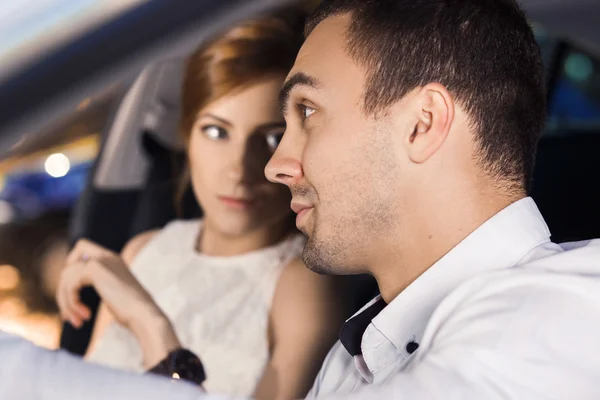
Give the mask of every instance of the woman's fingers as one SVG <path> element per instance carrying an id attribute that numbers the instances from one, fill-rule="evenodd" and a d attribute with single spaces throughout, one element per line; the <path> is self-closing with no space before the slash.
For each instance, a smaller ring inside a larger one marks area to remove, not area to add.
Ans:
<path id="1" fill-rule="evenodd" d="M 86 241 L 82 239 L 82 240 L 77 241 L 77 242 L 72 249 L 69 254 L 67 258 L 67 265 L 75 263 L 82 261 L 83 256 L 85 255 L 90 256 L 86 254 L 86 251 L 88 247 L 87 245 L 87 241 Z"/>
<path id="2" fill-rule="evenodd" d="M 144 302 L 152 303 L 152 299 L 140 285 L 119 256 L 99 246 L 85 240 L 80 240 L 76 245 L 69 256 L 69 262 L 66 267 L 61 278 L 61 289 L 60 302 L 61 312 L 76 326 L 81 326 L 83 322 L 91 317 L 91 310 L 80 301 L 79 292 L 84 286 L 93 286 L 101 297 L 104 304 L 108 307 L 119 322 L 126 326 L 130 325 L 133 314 L 131 308 Z"/>
<path id="3" fill-rule="evenodd" d="M 79 291 L 86 283 L 86 275 L 85 271 L 86 265 L 81 263 L 77 263 L 68 266 L 62 274 L 60 286 L 57 296 L 57 301 L 61 312 L 61 316 L 71 322 L 76 327 L 80 327 L 84 321 L 90 319 L 91 313 L 88 307 L 81 303 L 79 295 Z"/>
<path id="4" fill-rule="evenodd" d="M 64 301 L 63 291 L 62 284 L 57 291 L 56 300 L 59 310 L 60 316 L 62 320 L 69 320 L 68 312 L 66 308 L 66 305 Z"/>
<path id="5" fill-rule="evenodd" d="M 85 239 L 80 239 L 75 245 L 69 254 L 67 260 L 67 264 L 70 264 L 78 262 L 87 261 L 91 259 L 98 259 L 106 256 L 114 254 L 106 249 L 92 242 Z"/>
<path id="6" fill-rule="evenodd" d="M 95 286 L 98 291 L 97 285 L 102 283 L 93 281 L 91 273 L 95 270 L 98 272 L 105 268 L 104 261 L 100 262 L 99 260 L 107 260 L 116 255 L 111 252 L 85 239 L 81 239 L 75 245 L 67 258 L 67 265 L 61 277 L 60 288 L 57 294 L 57 301 L 63 318 L 67 320 L 76 327 L 81 327 L 84 321 L 89 320 L 91 316 L 91 311 L 86 305 L 81 302 L 79 294 L 82 287 L 89 285 Z M 101 273 L 95 275 L 103 276 Z"/>
<path id="7" fill-rule="evenodd" d="M 85 321 L 89 320 L 91 317 L 91 310 L 84 303 L 80 302 L 76 304 L 76 311 L 79 316 Z"/>
<path id="8" fill-rule="evenodd" d="M 65 284 L 62 291 L 62 299 L 64 307 L 64 311 L 68 320 L 72 323 L 71 324 L 77 328 L 81 327 L 83 321 L 76 311 L 76 303 L 80 300 L 77 298 L 74 297 L 79 295 L 77 294 L 73 294 L 74 290 L 71 281 L 70 283 Z"/>
<path id="9" fill-rule="evenodd" d="M 70 322 L 75 328 L 80 328 L 83 322 L 75 313 L 73 313 L 67 301 L 66 292 L 64 288 L 58 293 L 57 300 L 59 305 L 61 318 L 65 321 Z"/>
<path id="10" fill-rule="evenodd" d="M 90 314 L 89 310 L 80 300 L 79 293 L 79 289 L 73 288 L 67 288 L 65 296 L 66 300 L 67 307 L 70 314 L 75 316 L 81 320 L 85 320 L 89 319 Z"/>

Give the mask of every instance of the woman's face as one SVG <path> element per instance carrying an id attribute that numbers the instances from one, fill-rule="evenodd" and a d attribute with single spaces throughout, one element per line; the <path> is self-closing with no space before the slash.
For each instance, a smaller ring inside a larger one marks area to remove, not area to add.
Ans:
<path id="1" fill-rule="evenodd" d="M 191 132 L 188 152 L 191 169 L 191 179 L 194 192 L 205 214 L 206 222 L 227 236 L 240 236 L 278 223 L 289 216 L 291 195 L 285 186 L 271 183 L 264 177 L 264 168 L 279 143 L 285 129 L 285 125 L 278 106 L 278 93 L 285 77 L 282 75 L 261 81 L 241 91 L 219 99 L 200 110 Z"/>

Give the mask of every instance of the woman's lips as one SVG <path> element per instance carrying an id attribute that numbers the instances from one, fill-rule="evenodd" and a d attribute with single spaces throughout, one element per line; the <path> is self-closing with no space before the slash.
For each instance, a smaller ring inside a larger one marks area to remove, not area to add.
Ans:
<path id="1" fill-rule="evenodd" d="M 219 200 L 225 205 L 230 208 L 238 210 L 243 210 L 249 208 L 252 204 L 253 202 L 251 200 L 242 198 L 238 198 L 222 196 L 218 196 Z"/>

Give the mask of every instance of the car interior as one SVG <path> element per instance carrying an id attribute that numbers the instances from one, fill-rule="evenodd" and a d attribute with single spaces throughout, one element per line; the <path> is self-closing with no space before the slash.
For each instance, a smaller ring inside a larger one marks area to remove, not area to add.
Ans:
<path id="1" fill-rule="evenodd" d="M 176 193 L 185 163 L 185 153 L 178 135 L 179 95 L 183 59 L 176 59 L 158 63 L 144 70 L 123 98 L 111 123 L 107 126 L 104 144 L 86 188 L 79 201 L 72 218 L 71 237 L 73 241 L 81 237 L 89 238 L 115 251 L 119 251 L 130 238 L 145 230 L 161 227 L 174 218 L 198 218 L 202 213 L 189 188 L 181 204 L 175 202 Z M 600 185 L 595 184 L 595 177 L 600 176 L 600 163 L 596 155 L 600 146 L 600 131 L 567 128 L 544 135 L 540 141 L 531 192 L 548 224 L 555 242 L 564 242 L 600 237 Z M 65 324 L 60 346 L 78 354 L 85 353 L 92 323 L 77 332 Z M 360 301 L 364 304 L 376 290 L 370 281 Z M 91 289 L 84 296 L 89 303 L 97 304 L 98 300 Z"/>
<path id="2" fill-rule="evenodd" d="M 178 201 L 177 194 L 185 165 L 185 151 L 178 132 L 179 108 L 183 63 L 183 57 L 157 63 L 145 68 L 122 98 L 111 120 L 107 125 L 103 135 L 105 139 L 86 186 L 71 217 L 70 238 L 72 243 L 83 236 L 116 252 L 120 251 L 129 239 L 142 232 L 163 226 L 175 218 L 188 219 L 201 217 L 202 212 L 190 188 L 186 188 L 182 198 Z M 83 354 L 88 346 L 96 312 L 80 330 L 73 329 L 70 324 L 64 324 L 60 346 L 76 354 Z M 360 276 L 352 279 L 352 286 L 358 290 L 354 297 L 356 311 L 378 293 L 376 285 L 372 277 Z M 81 293 L 84 302 L 97 311 L 99 298 L 90 287 Z"/>
<path id="3" fill-rule="evenodd" d="M 174 59 L 155 64 L 145 69 L 134 82 L 123 97 L 105 131 L 105 140 L 87 184 L 73 213 L 70 227 L 72 243 L 79 238 L 86 237 L 118 253 L 130 238 L 143 231 L 164 226 L 168 222 L 176 218 L 192 218 L 201 216 L 201 211 L 191 191 L 187 189 L 181 204 L 176 204 L 176 193 L 179 186 L 179 178 L 185 166 L 185 152 L 178 133 L 180 83 L 182 78 L 183 59 Z M 66 323 L 61 339 L 61 347 L 82 355 L 85 351 L 93 325 L 93 321 L 77 331 Z M 100 301 L 92 289 L 84 289 L 82 299 L 96 309 Z"/>
<path id="4" fill-rule="evenodd" d="M 179 95 L 184 49 L 190 51 L 192 33 L 188 33 L 178 48 L 176 57 L 170 52 L 164 56 L 141 57 L 135 61 L 161 59 L 142 70 L 124 92 L 102 133 L 103 141 L 99 155 L 72 216 L 70 235 L 71 242 L 84 236 L 114 251 L 120 251 L 129 238 L 145 230 L 160 227 L 175 218 L 198 218 L 202 213 L 191 192 L 187 191 L 180 205 L 175 203 L 175 195 L 185 163 L 184 149 L 178 135 Z M 540 140 L 530 195 L 535 199 L 551 230 L 553 242 L 563 242 L 600 237 L 600 185 L 597 178 L 600 174 L 600 160 L 597 156 L 600 146 L 600 114 L 593 125 L 580 125 L 559 124 L 548 129 Z M 536 20 L 562 37 L 568 38 L 568 45 L 560 44 L 551 55 L 548 71 L 549 99 L 552 104 L 553 89 L 564 76 L 564 61 L 572 42 L 585 49 L 586 53 L 600 57 L 600 32 L 597 28 L 597 17 L 600 13 L 600 5 L 588 0 L 566 1 L 529 0 L 522 2 Z M 64 324 L 60 347 L 76 354 L 83 354 L 87 348 L 95 316 L 78 331 L 68 324 Z M 377 290 L 366 277 L 358 302 L 364 304 Z M 98 296 L 90 289 L 85 289 L 81 298 L 95 311 L 99 303 Z M 594 101 L 600 104 L 600 70 L 596 69 L 589 82 L 596 87 Z M 0 124 L 9 118 L 5 115 L 0 115 Z M 122 74 L 125 82 L 129 82 L 126 74 Z M 6 99 L 0 95 L 0 104 Z"/>

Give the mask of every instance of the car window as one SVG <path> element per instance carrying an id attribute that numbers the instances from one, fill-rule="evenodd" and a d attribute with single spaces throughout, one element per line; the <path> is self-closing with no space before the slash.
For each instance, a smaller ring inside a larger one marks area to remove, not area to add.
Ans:
<path id="1" fill-rule="evenodd" d="M 20 149 L 11 156 L 0 161 L 0 330 L 15 333 L 47 348 L 57 348 L 61 324 L 57 314 L 54 296 L 59 275 L 69 248 L 68 228 L 73 208 L 86 185 L 100 147 L 102 131 L 120 97 L 120 91 L 113 91 L 112 95 L 101 98 L 88 98 L 68 115 L 49 125 L 46 134 L 33 135 L 34 140 L 23 143 Z"/>
<path id="2" fill-rule="evenodd" d="M 84 187 L 99 149 L 99 135 L 93 134 L 72 140 L 66 143 L 46 148 L 32 153 L 10 158 L 0 163 L 0 330 L 18 334 L 42 346 L 49 348 L 57 348 L 61 324 L 57 314 L 54 296 L 60 272 L 64 266 L 69 247 L 68 234 L 69 215 Z"/>
<path id="3" fill-rule="evenodd" d="M 584 50 L 569 42 L 565 41 L 540 27 L 536 27 L 536 34 L 542 50 L 549 77 L 548 119 L 546 126 L 546 134 L 561 134 L 571 131 L 587 131 L 600 133 L 600 58 Z"/>
<path id="4" fill-rule="evenodd" d="M 132 7 L 146 0 L 13 0 L 0 2 L 0 58 L 2 62 L 0 66 L 0 78 L 8 74 L 20 65 L 29 60 L 32 55 L 38 57 L 50 51 L 57 46 L 77 36 L 99 24 L 126 11 Z"/>
<path id="5" fill-rule="evenodd" d="M 549 104 L 547 129 L 550 131 L 554 130 L 567 129 L 597 130 L 600 135 L 600 62 L 585 52 L 574 48 L 569 48 L 560 63 L 559 76 L 553 89 L 553 95 L 550 100 Z"/>

